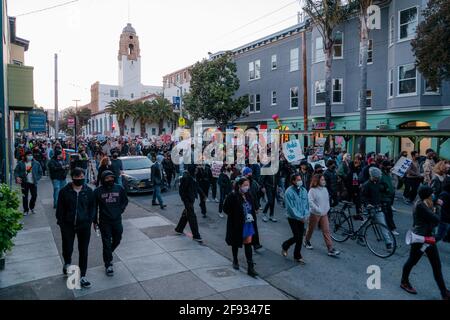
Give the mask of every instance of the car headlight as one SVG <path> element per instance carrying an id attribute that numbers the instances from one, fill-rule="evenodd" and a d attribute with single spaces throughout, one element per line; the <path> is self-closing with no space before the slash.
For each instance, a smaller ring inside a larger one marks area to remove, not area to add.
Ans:
<path id="1" fill-rule="evenodd" d="M 139 184 L 139 180 L 135 179 L 135 178 L 128 175 L 123 175 L 123 177 L 127 182 L 130 185 L 137 186 Z"/>

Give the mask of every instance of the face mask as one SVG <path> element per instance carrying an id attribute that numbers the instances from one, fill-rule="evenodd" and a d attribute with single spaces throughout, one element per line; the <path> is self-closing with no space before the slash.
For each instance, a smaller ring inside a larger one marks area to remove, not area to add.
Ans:
<path id="1" fill-rule="evenodd" d="M 27 156 L 27 160 L 30 161 L 34 160 L 33 159 L 33 156 L 31 155 L 29 156 Z"/>
<path id="2" fill-rule="evenodd" d="M 118 157 L 118 155 L 114 154 L 113 157 L 113 159 L 117 159 Z"/>
<path id="3" fill-rule="evenodd" d="M 109 181 L 105 181 L 105 186 L 111 188 L 114 186 L 115 182 L 114 180 L 107 180 Z"/>
<path id="4" fill-rule="evenodd" d="M 303 181 L 297 181 L 296 184 L 297 187 L 300 188 L 303 186 Z"/>
<path id="5" fill-rule="evenodd" d="M 324 187 L 326 186 L 326 181 L 321 181 L 320 184 L 323 188 Z"/>
<path id="6" fill-rule="evenodd" d="M 84 185 L 85 181 L 85 179 L 73 179 L 73 184 L 76 186 L 80 186 Z"/>
<path id="7" fill-rule="evenodd" d="M 245 194 L 246 193 L 249 191 L 249 187 L 242 187 L 241 186 L 240 191 Z"/>

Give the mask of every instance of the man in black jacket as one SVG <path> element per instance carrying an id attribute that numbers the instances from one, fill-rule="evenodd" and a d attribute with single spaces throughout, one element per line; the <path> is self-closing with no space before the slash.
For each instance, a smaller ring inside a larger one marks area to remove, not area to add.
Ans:
<path id="1" fill-rule="evenodd" d="M 71 260 L 75 236 L 77 235 L 79 255 L 79 265 L 81 274 L 80 285 L 84 288 L 88 288 L 92 285 L 86 278 L 87 265 L 88 261 L 88 253 L 91 231 L 91 226 L 93 223 L 95 215 L 94 210 L 94 196 L 93 192 L 85 183 L 85 176 L 82 168 L 76 168 L 71 172 L 72 182 L 64 187 L 59 193 L 56 214 L 57 223 L 60 227 L 62 238 L 62 253 L 64 260 L 63 274 L 67 274 L 67 269 L 71 264 Z"/>
<path id="2" fill-rule="evenodd" d="M 339 202 L 338 195 L 338 179 L 336 169 L 336 163 L 334 160 L 330 159 L 326 162 L 327 169 L 324 173 L 324 177 L 326 181 L 326 187 L 328 191 L 330 198 L 330 206 L 332 207 L 337 206 Z"/>
<path id="3" fill-rule="evenodd" d="M 161 186 L 163 185 L 164 181 L 163 169 L 162 162 L 165 158 L 161 155 L 156 156 L 156 162 L 152 165 L 151 170 L 151 180 L 153 187 L 153 195 L 152 204 L 153 206 L 160 205 L 161 209 L 163 209 L 167 206 L 163 204 L 163 200 L 161 194 Z M 159 203 L 155 203 L 157 199 Z"/>
<path id="4" fill-rule="evenodd" d="M 194 209 L 194 204 L 197 197 L 198 192 L 199 188 L 198 183 L 194 180 L 195 170 L 195 166 L 189 166 L 187 171 L 184 173 L 180 183 L 179 193 L 182 201 L 183 201 L 185 208 L 177 226 L 175 229 L 176 233 L 182 235 L 185 227 L 188 222 L 193 235 L 193 238 L 195 241 L 202 242 L 202 240 L 198 228 L 198 224 Z"/>
<path id="5" fill-rule="evenodd" d="M 53 197 L 54 201 L 53 204 L 55 210 L 57 206 L 58 195 L 60 191 L 67 183 L 66 178 L 70 167 L 68 163 L 64 159 L 61 151 L 56 151 L 55 154 L 48 164 L 49 174 L 52 181 L 53 187 Z"/>
<path id="6" fill-rule="evenodd" d="M 94 191 L 96 222 L 101 232 L 103 247 L 103 257 L 106 273 L 109 276 L 113 276 L 114 272 L 112 263 L 114 250 L 118 247 L 122 238 L 123 229 L 122 220 L 122 215 L 128 204 L 128 198 L 126 192 L 123 187 L 115 183 L 115 174 L 111 171 L 104 171 L 101 177 L 102 185 Z"/>

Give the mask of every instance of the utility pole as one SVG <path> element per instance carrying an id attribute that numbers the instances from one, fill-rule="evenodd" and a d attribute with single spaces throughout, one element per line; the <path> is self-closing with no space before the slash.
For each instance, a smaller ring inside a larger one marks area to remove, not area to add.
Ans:
<path id="1" fill-rule="evenodd" d="M 54 60 L 55 59 L 54 63 L 55 65 L 55 77 L 54 75 L 55 81 L 55 86 L 54 90 L 55 98 L 55 137 L 56 141 L 58 139 L 59 127 L 59 123 L 58 104 L 58 56 L 55 52 Z"/>
<path id="2" fill-rule="evenodd" d="M 308 95 L 307 74 L 307 63 L 306 32 L 306 28 L 302 33 L 302 52 L 303 74 L 303 101 L 304 111 L 303 115 L 304 119 L 304 131 L 308 131 Z M 306 150 L 308 143 L 308 135 L 304 135 L 304 146 L 305 150 Z"/>
<path id="3" fill-rule="evenodd" d="M 75 145 L 75 151 L 79 150 L 78 149 L 77 140 L 78 132 L 77 127 L 79 122 L 78 117 L 78 103 L 81 100 L 77 99 L 72 100 L 76 103 L 75 110 L 75 124 L 74 133 L 75 141 L 74 139 Z"/>

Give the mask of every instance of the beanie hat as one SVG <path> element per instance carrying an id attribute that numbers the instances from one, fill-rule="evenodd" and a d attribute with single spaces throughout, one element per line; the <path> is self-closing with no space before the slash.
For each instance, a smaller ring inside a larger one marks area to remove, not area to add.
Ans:
<path id="1" fill-rule="evenodd" d="M 426 185 L 423 185 L 419 188 L 418 193 L 421 200 L 424 200 L 430 197 L 433 193 L 433 189 L 430 187 Z"/>
<path id="2" fill-rule="evenodd" d="M 376 178 L 380 178 L 382 175 L 382 173 L 380 169 L 376 167 L 373 167 L 369 169 L 369 172 L 370 176 Z"/>
<path id="3" fill-rule="evenodd" d="M 156 160 L 158 163 L 162 163 L 163 159 L 164 161 L 164 156 L 160 155 L 158 155 L 156 156 Z"/>
<path id="4" fill-rule="evenodd" d="M 115 178 L 115 176 L 113 172 L 109 170 L 105 171 L 104 171 L 101 176 L 101 180 L 102 184 L 105 184 L 105 181 L 107 177 L 112 176 Z"/>
<path id="5" fill-rule="evenodd" d="M 316 164 L 314 168 L 316 170 L 320 169 L 323 170 L 323 169 L 322 165 L 318 164 Z"/>
<path id="6" fill-rule="evenodd" d="M 252 173 L 252 169 L 248 167 L 244 167 L 242 171 L 242 175 L 244 176 L 248 176 L 247 175 Z"/>

